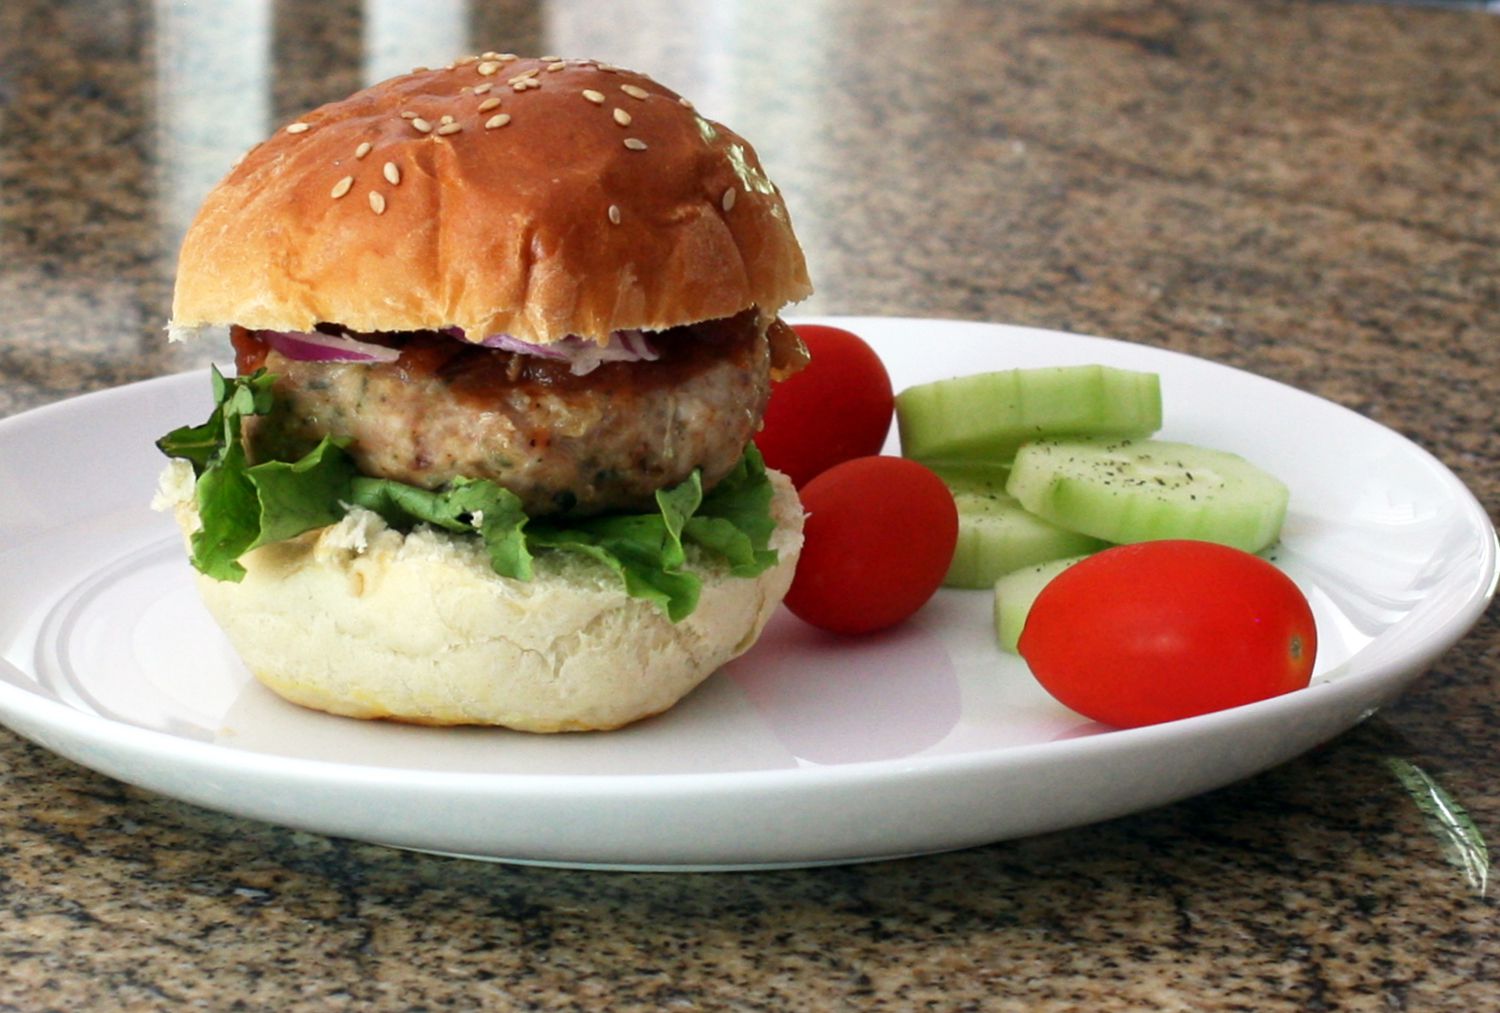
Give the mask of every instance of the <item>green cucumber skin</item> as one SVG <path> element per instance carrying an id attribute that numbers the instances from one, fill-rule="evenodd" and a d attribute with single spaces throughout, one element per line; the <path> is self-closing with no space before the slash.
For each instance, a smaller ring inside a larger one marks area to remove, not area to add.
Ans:
<path id="1" fill-rule="evenodd" d="M 1045 586 L 1062 571 L 1088 557 L 1083 554 L 1024 568 L 1000 577 L 993 585 L 994 601 L 994 619 L 997 638 L 1001 649 L 1010 654 L 1018 654 L 1018 641 L 1032 605 Z"/>
<path id="2" fill-rule="evenodd" d="M 954 490 L 959 516 L 959 537 L 944 586 L 963 589 L 991 589 L 998 578 L 1007 573 L 1060 558 L 1087 554 L 1105 547 L 1107 543 L 1091 536 L 1062 528 L 1026 510 L 1012 497 L 1002 492 L 983 494 Z"/>
<path id="3" fill-rule="evenodd" d="M 1062 527 L 1118 544 L 1185 537 L 1216 542 L 1259 553 L 1276 541 L 1286 514 L 1290 494 L 1284 484 L 1237 455 L 1187 444 L 1153 440 L 1134 441 L 1097 439 L 1035 442 L 1018 451 L 1006 488 L 1026 509 Z M 1111 457 L 1131 462 L 1124 466 L 1104 465 Z M 1138 463 L 1149 473 L 1135 474 L 1129 469 Z M 1093 461 L 1095 470 L 1083 471 Z"/>
<path id="4" fill-rule="evenodd" d="M 896 396 L 897 423 L 903 455 L 929 463 L 950 464 L 982 460 L 1005 462 L 1023 442 L 1049 437 L 1095 435 L 1141 438 L 1157 431 L 1162 423 L 1162 397 L 1158 375 L 1099 365 L 1084 365 L 1007 370 L 939 381 L 908 388 Z"/>

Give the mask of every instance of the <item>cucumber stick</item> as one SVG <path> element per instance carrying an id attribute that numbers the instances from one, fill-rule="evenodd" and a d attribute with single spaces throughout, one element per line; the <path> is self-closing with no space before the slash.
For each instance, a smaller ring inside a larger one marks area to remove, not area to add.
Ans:
<path id="1" fill-rule="evenodd" d="M 1087 556 L 1063 558 L 1024 568 L 1002 576 L 994 584 L 994 617 L 997 636 L 1002 649 L 1013 654 L 1019 653 L 1017 644 L 1032 605 L 1042 590 L 1054 577 Z"/>
<path id="2" fill-rule="evenodd" d="M 1160 383 L 1158 375 L 1097 365 L 1005 370 L 934 382 L 907 388 L 896 397 L 896 414 L 903 455 L 928 463 L 984 460 L 1005 462 L 1023 442 L 1044 437 L 1103 435 L 1138 438 L 1156 432 L 1163 422 Z"/>
<path id="3" fill-rule="evenodd" d="M 1064 528 L 1119 544 L 1181 537 L 1215 542 L 1258 553 L 1277 539 L 1288 506 L 1287 486 L 1239 456 L 1222 451 L 1166 441 L 1091 438 L 1037 441 L 1024 446 L 1016 453 L 1005 489 L 1029 511 Z"/>

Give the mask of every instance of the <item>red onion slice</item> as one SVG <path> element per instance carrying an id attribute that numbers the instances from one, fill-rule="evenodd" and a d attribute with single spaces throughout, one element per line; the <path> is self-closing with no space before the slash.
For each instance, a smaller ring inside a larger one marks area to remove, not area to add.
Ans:
<path id="1" fill-rule="evenodd" d="M 555 360 L 565 360 L 569 358 L 568 353 L 559 345 L 542 345 L 526 342 L 507 334 L 495 334 L 485 338 L 478 343 L 483 346 L 517 354 L 525 354 Z"/>
<path id="2" fill-rule="evenodd" d="M 622 361 L 626 362 L 655 361 L 660 355 L 641 330 L 613 331 L 607 345 L 602 346 L 593 340 L 574 335 L 570 335 L 555 343 L 544 345 L 526 342 L 507 334 L 490 335 L 479 342 L 484 346 L 521 354 L 526 354 L 557 361 L 567 361 L 573 375 L 585 375 L 606 362 Z"/>
<path id="3" fill-rule="evenodd" d="M 399 350 L 381 345 L 357 340 L 347 335 L 331 335 L 320 333 L 260 331 L 257 335 L 278 352 L 287 358 L 298 361 L 341 362 L 367 363 L 372 362 L 388 363 L 396 361 L 400 354 Z"/>
<path id="4" fill-rule="evenodd" d="M 623 330 L 611 333 L 608 344 L 602 346 L 592 340 L 572 334 L 552 344 L 534 344 L 507 334 L 490 335 L 478 343 L 485 347 L 567 363 L 573 375 L 585 375 L 607 362 L 655 361 L 660 355 L 641 330 Z M 292 332 L 258 331 L 258 336 L 285 357 L 298 361 L 372 363 L 394 363 L 400 356 L 400 350 L 357 339 L 347 334 L 332 335 L 319 332 Z M 466 340 L 463 331 L 457 328 L 445 328 L 443 333 L 460 340 Z"/>

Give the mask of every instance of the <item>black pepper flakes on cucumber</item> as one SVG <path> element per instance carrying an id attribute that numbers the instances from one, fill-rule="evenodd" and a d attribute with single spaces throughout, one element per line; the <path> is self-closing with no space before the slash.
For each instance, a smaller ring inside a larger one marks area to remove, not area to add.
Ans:
<path id="1" fill-rule="evenodd" d="M 1125 543 L 1182 538 L 1216 542 L 1254 553 L 1264 550 L 1276 540 L 1286 514 L 1290 492 L 1284 484 L 1236 454 L 1177 442 L 1095 438 L 1035 441 L 1020 448 L 1013 461 L 1006 489 L 1029 511 L 1060 526 L 1113 543 Z"/>
<path id="2" fill-rule="evenodd" d="M 1238 456 L 1218 450 L 1148 438 L 1162 425 L 1161 386 L 1157 374 L 1092 365 L 1007 370 L 918 385 L 896 395 L 896 412 L 903 454 L 927 464 L 950 485 L 959 513 L 960 536 L 946 584 L 951 587 L 988 588 L 1004 575 L 1064 558 L 1071 559 L 1117 543 L 1174 538 L 1201 538 L 1257 553 L 1277 539 L 1287 510 L 1288 491 L 1281 482 Z"/>

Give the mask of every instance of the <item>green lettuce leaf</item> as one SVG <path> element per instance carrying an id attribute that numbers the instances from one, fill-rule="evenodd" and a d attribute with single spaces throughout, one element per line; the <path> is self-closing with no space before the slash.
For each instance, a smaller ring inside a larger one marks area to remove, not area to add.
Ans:
<path id="1" fill-rule="evenodd" d="M 261 369 L 250 376 L 226 379 L 216 367 L 211 367 L 211 380 L 215 407 L 208 420 L 201 425 L 180 427 L 159 439 L 155 445 L 169 457 L 186 459 L 193 465 L 196 475 L 200 476 L 214 462 L 239 450 L 240 421 L 245 415 L 264 414 L 270 410 L 273 399 L 271 385 L 275 378 Z"/>
<path id="2" fill-rule="evenodd" d="M 481 539 L 496 574 L 529 581 L 536 552 L 571 552 L 594 560 L 614 572 L 629 595 L 655 603 L 676 623 L 697 606 L 702 581 L 687 568 L 689 545 L 724 560 L 734 575 L 751 578 L 776 563 L 776 553 L 767 546 L 775 525 L 769 509 L 773 494 L 761 457 L 752 444 L 732 473 L 705 496 L 699 474 L 656 494 L 657 510 L 634 514 L 615 513 L 583 518 L 527 518 L 518 496 L 488 480 L 461 478 L 436 491 L 360 474 L 341 442 L 327 438 L 299 460 L 249 463 L 242 442 L 243 419 L 272 410 L 274 377 L 261 370 L 247 377 L 225 378 L 215 369 L 212 374 L 215 408 L 205 424 L 175 429 L 156 443 L 167 456 L 189 460 L 197 477 L 196 497 L 203 526 L 191 539 L 192 565 L 215 579 L 237 581 L 246 574 L 238 559 L 252 549 L 339 521 L 353 504 L 377 513 L 392 527 L 405 532 L 423 524 Z"/>
<path id="3" fill-rule="evenodd" d="M 652 601 L 675 622 L 694 611 L 702 584 L 695 575 L 683 569 L 687 560 L 681 532 L 702 500 L 701 480 L 696 472 L 677 487 L 656 492 L 657 514 L 609 514 L 570 521 L 545 519 L 533 521 L 527 535 L 534 544 L 555 550 L 582 553 L 615 570 L 630 595 Z"/>
<path id="4" fill-rule="evenodd" d="M 246 573 L 237 561 L 258 538 L 259 511 L 253 485 L 245 474 L 244 467 L 231 461 L 228 467 L 208 466 L 196 482 L 195 493 L 200 515 L 206 521 L 190 538 L 191 560 L 196 568 L 215 579 L 239 581 Z"/>
<path id="5" fill-rule="evenodd" d="M 246 573 L 237 561 L 248 550 L 335 522 L 344 514 L 339 504 L 355 471 L 344 450 L 326 439 L 299 461 L 249 464 L 241 438 L 244 417 L 269 412 L 273 399 L 271 384 L 274 378 L 263 370 L 246 377 L 226 378 L 214 367 L 211 375 L 215 407 L 209 419 L 200 426 L 178 428 L 157 441 L 157 446 L 170 457 L 180 457 L 191 462 L 197 477 L 195 495 L 203 525 L 191 538 L 191 561 L 199 570 L 217 579 L 239 581 Z"/>
<path id="6" fill-rule="evenodd" d="M 734 574 L 741 577 L 754 577 L 776 564 L 778 554 L 767 547 L 777 525 L 769 510 L 774 494 L 761 455 L 752 442 L 734 470 L 714 488 L 684 527 L 685 539 L 721 556 L 729 563 Z"/>
<path id="7" fill-rule="evenodd" d="M 424 522 L 455 532 L 477 532 L 484 542 L 494 570 L 500 575 L 525 580 L 532 578 L 532 557 L 525 530 L 528 519 L 516 494 L 485 480 L 458 479 L 442 490 L 432 491 L 391 480 L 358 476 L 353 481 L 349 502 L 377 513 L 392 527 L 409 531 L 416 523 Z"/>

